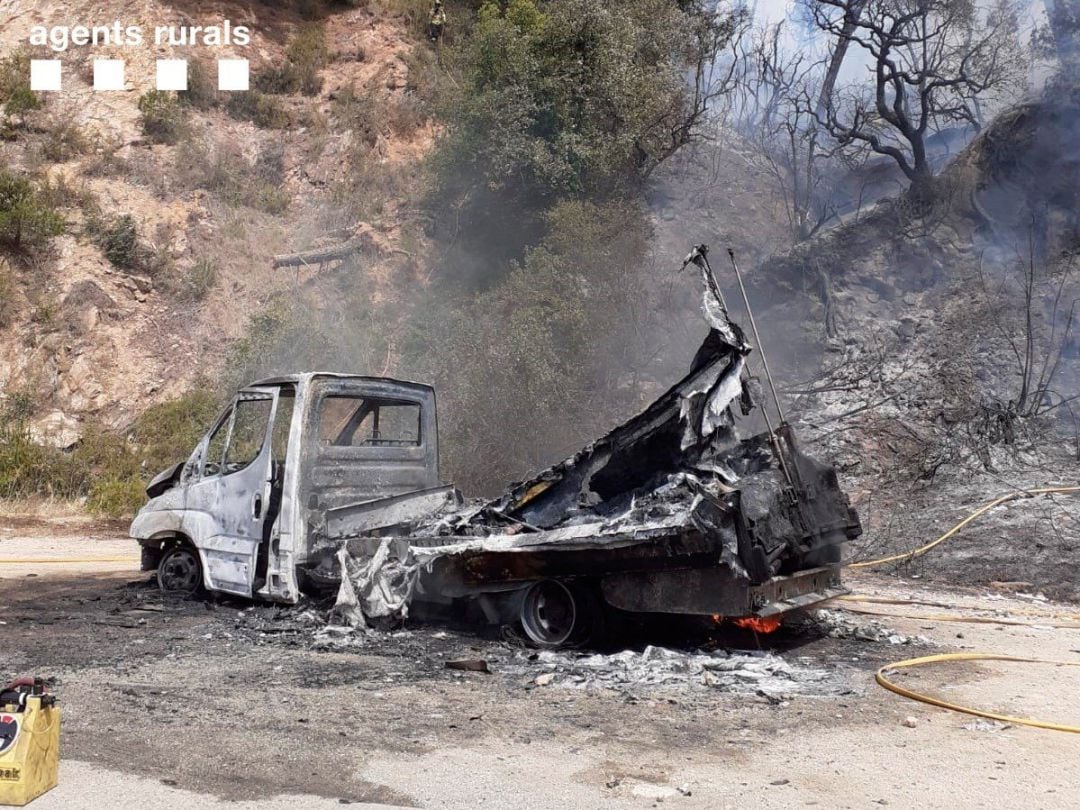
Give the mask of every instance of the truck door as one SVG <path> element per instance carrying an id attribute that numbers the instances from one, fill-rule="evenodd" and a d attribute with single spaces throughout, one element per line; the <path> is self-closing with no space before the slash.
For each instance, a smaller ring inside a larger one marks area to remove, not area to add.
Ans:
<path id="1" fill-rule="evenodd" d="M 269 435 L 280 395 L 277 388 L 247 388 L 238 394 L 229 413 L 217 426 L 205 443 L 198 482 L 188 488 L 188 514 L 201 516 L 201 531 L 191 533 L 202 558 L 205 585 L 210 589 L 251 596 L 259 548 L 265 537 L 264 527 L 271 504 L 273 480 L 273 454 Z"/>

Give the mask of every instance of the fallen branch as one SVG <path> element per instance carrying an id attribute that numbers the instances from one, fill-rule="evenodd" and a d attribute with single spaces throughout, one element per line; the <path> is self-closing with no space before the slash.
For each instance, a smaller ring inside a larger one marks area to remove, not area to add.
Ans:
<path id="1" fill-rule="evenodd" d="M 316 265 L 330 261 L 341 260 L 364 249 L 371 241 L 367 238 L 362 237 L 353 239 L 338 245 L 290 254 L 282 254 L 273 257 L 272 264 L 273 268 L 297 266 Z"/>

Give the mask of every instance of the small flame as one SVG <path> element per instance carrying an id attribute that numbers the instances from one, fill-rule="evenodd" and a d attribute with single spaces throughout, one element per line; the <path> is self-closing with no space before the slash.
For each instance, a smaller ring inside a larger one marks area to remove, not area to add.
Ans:
<path id="1" fill-rule="evenodd" d="M 781 620 L 778 616 L 758 617 L 751 616 L 733 619 L 734 624 L 740 628 L 752 630 L 752 631 L 766 634 L 771 633 L 779 629 L 781 625 Z"/>

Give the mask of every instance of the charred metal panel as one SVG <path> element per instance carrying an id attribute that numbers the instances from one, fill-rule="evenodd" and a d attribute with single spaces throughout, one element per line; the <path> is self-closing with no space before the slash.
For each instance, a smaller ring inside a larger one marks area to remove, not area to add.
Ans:
<path id="1" fill-rule="evenodd" d="M 460 493 L 452 486 L 441 486 L 389 497 L 364 501 L 331 509 L 326 511 L 325 537 L 330 540 L 402 527 L 451 507 L 459 506 L 461 502 Z"/>
<path id="2" fill-rule="evenodd" d="M 305 430 L 308 436 L 302 447 L 302 466 L 307 472 L 301 487 L 301 497 L 309 512 L 315 513 L 357 503 L 438 486 L 438 451 L 434 392 L 430 387 L 393 381 L 364 378 L 320 377 L 313 381 L 304 410 Z M 335 397 L 348 398 L 357 397 L 413 403 L 420 408 L 420 427 L 418 443 L 412 446 L 378 446 L 371 443 L 345 447 L 320 441 L 320 414 L 325 414 L 324 403 Z"/>
<path id="3" fill-rule="evenodd" d="M 777 577 L 758 585 L 750 585 L 726 567 L 622 573 L 608 576 L 600 582 L 606 602 L 620 609 L 635 612 L 711 615 L 735 617 L 773 615 L 847 593 L 840 585 L 838 569 L 832 568 L 809 569 L 790 576 Z"/>
<path id="4" fill-rule="evenodd" d="M 739 577 L 728 568 L 712 566 L 699 568 L 650 572 L 632 572 L 609 575 L 602 579 L 601 586 L 605 600 L 614 607 L 631 612 L 645 612 L 740 616 L 750 615 L 751 609 L 750 591 L 744 578 Z"/>

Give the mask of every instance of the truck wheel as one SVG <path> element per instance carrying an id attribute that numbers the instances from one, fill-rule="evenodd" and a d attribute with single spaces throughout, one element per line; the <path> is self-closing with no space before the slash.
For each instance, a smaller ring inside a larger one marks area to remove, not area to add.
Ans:
<path id="1" fill-rule="evenodd" d="M 520 619 L 522 627 L 529 639 L 541 647 L 558 647 L 569 641 L 573 635 L 578 621 L 578 605 L 573 593 L 566 585 L 556 580 L 549 579 L 536 582 L 529 586 L 523 596 L 520 611 Z"/>
<path id="2" fill-rule="evenodd" d="M 602 641 L 606 630 L 606 611 L 594 583 L 584 581 L 562 582 L 551 578 L 533 583 L 524 592 L 521 599 L 519 617 L 522 628 L 528 637 L 536 646 L 549 648 L 566 647 L 577 647 Z"/>
<path id="3" fill-rule="evenodd" d="M 166 593 L 180 595 L 191 595 L 202 585 L 202 571 L 198 555 L 189 545 L 181 544 L 173 547 L 164 553 L 158 566 L 157 577 L 160 589 Z"/>

